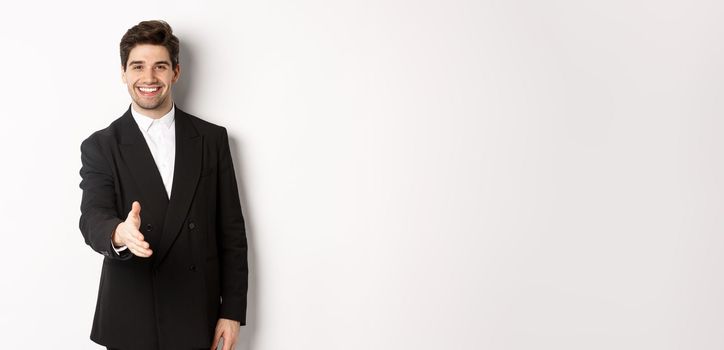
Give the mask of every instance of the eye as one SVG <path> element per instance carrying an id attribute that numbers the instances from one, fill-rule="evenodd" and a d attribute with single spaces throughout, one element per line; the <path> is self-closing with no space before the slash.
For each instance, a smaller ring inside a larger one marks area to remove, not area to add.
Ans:
<path id="1" fill-rule="evenodd" d="M 141 70 L 142 68 L 142 66 L 138 65 L 132 66 L 132 69 L 135 70 Z"/>
<path id="2" fill-rule="evenodd" d="M 166 70 L 167 67 L 164 65 L 160 65 L 162 66 L 156 66 L 155 68 L 158 70 Z"/>

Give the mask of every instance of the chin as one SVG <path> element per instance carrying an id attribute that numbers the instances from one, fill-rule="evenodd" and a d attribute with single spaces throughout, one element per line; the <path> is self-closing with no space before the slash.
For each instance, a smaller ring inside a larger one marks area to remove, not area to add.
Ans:
<path id="1" fill-rule="evenodd" d="M 157 109 L 161 107 L 164 103 L 164 101 L 163 100 L 157 101 L 143 102 L 139 100 L 136 100 L 136 105 L 144 109 L 151 110 Z"/>

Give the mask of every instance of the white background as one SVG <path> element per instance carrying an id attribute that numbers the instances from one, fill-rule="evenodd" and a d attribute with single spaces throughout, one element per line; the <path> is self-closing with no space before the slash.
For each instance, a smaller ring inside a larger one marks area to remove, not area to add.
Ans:
<path id="1" fill-rule="evenodd" d="M 724 223 L 723 102 L 724 83 L 723 6 L 718 1 L 471 1 L 336 0 L 298 1 L 79 1 L 18 2 L 0 8 L 0 191 L 0 348 L 99 349 L 89 338 L 102 257 L 85 245 L 78 229 L 80 141 L 123 114 L 130 100 L 120 78 L 118 43 L 125 30 L 143 19 L 167 19 L 182 42 L 182 80 L 176 92 L 179 107 L 228 128 L 247 222 L 251 271 L 248 324 L 242 331 L 239 349 L 268 350 L 454 349 L 724 349 Z"/>

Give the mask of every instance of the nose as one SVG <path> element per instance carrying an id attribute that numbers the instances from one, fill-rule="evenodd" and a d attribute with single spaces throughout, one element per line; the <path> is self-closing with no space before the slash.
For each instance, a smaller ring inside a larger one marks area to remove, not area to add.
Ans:
<path id="1" fill-rule="evenodd" d="M 143 83 L 154 83 L 156 80 L 153 69 L 144 69 L 141 79 Z"/>

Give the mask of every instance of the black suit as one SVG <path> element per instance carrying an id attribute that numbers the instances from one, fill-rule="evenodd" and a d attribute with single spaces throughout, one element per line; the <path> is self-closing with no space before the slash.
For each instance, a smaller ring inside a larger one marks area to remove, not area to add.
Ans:
<path id="1" fill-rule="evenodd" d="M 96 309 L 91 335 L 92 341 L 114 348 L 141 350 L 150 349 L 173 349 L 210 348 L 217 318 L 237 320 L 245 325 L 247 282 L 247 246 L 243 219 L 226 130 L 175 108 L 176 155 L 172 191 L 169 199 L 154 160 L 141 132 L 133 119 L 130 110 L 105 129 L 95 132 L 81 144 L 82 163 L 80 187 L 83 191 L 81 207 L 80 229 L 87 244 L 104 256 Z M 111 236 L 117 225 L 127 218 L 133 200 L 141 203 L 141 230 L 154 252 L 150 258 L 135 257 L 127 249 L 119 255 L 112 249 Z"/>

